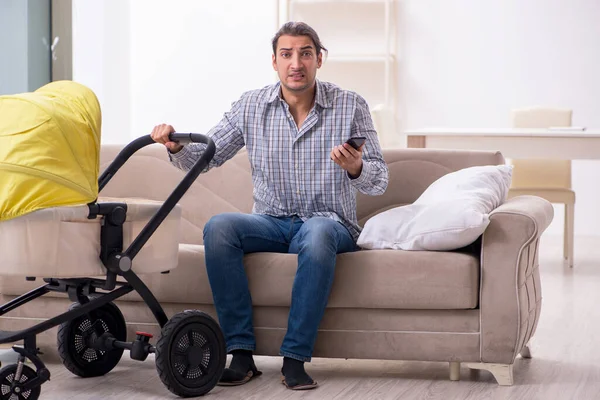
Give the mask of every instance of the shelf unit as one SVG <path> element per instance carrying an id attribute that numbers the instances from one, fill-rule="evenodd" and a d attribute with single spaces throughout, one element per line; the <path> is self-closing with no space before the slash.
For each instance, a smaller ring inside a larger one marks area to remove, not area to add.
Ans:
<path id="1" fill-rule="evenodd" d="M 366 99 L 373 114 L 376 125 L 382 145 L 392 145 L 389 136 L 396 127 L 389 127 L 389 122 L 397 120 L 394 112 L 397 108 L 396 87 L 396 73 L 398 66 L 396 37 L 397 33 L 395 9 L 395 0 L 277 0 L 277 29 L 287 21 L 302 21 L 307 23 L 317 31 L 324 45 L 328 50 L 322 66 L 316 75 L 320 80 L 332 82 L 343 88 L 355 91 Z M 377 126 L 378 121 L 385 121 L 387 127 Z"/>

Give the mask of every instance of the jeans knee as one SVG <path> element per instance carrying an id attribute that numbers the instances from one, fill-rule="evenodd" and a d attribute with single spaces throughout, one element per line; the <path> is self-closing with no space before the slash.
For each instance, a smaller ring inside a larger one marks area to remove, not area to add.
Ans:
<path id="1" fill-rule="evenodd" d="M 227 214 L 218 214 L 211 217 L 205 225 L 203 229 L 204 242 L 206 243 L 207 241 L 231 238 L 235 237 L 235 228 L 234 219 L 231 215 Z"/>
<path id="2" fill-rule="evenodd" d="M 315 217 L 305 222 L 305 231 L 301 241 L 303 245 L 311 249 L 311 253 L 320 253 L 333 252 L 335 255 L 338 244 L 338 232 L 335 225 L 338 222 L 325 217 Z"/>
<path id="3" fill-rule="evenodd" d="M 327 243 L 337 241 L 338 237 L 338 233 L 336 227 L 337 222 L 331 219 L 324 217 L 318 217 L 311 220 L 313 221 L 309 220 L 309 225 L 308 229 L 309 235 L 311 239 L 322 243 Z"/>

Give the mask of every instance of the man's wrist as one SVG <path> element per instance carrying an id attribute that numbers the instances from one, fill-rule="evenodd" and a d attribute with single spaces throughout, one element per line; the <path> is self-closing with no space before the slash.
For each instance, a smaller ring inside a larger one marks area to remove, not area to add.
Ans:
<path id="1" fill-rule="evenodd" d="M 360 177 L 362 170 L 362 162 L 361 164 L 356 170 L 348 171 L 349 176 L 351 179 L 355 179 L 359 177 Z"/>
<path id="2" fill-rule="evenodd" d="M 182 150 L 184 146 L 181 146 L 181 144 L 178 148 L 172 149 L 174 150 L 168 149 L 168 150 L 171 154 L 175 154 L 181 151 Z"/>
<path id="3" fill-rule="evenodd" d="M 176 153 L 172 152 L 168 147 L 167 149 L 167 153 L 171 161 L 178 161 L 186 158 L 189 154 L 186 148 L 186 146 L 181 146 Z"/>

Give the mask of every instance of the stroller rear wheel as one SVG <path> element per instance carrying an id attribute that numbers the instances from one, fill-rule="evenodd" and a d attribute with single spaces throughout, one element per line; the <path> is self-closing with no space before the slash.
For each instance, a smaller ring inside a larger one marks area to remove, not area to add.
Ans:
<path id="1" fill-rule="evenodd" d="M 109 351 L 93 347 L 99 337 L 108 332 L 119 341 L 125 341 L 127 336 L 126 325 L 123 315 L 117 306 L 110 302 L 87 314 L 60 325 L 58 332 L 58 351 L 64 365 L 72 373 L 81 377 L 93 377 L 105 375 L 113 369 L 119 362 L 124 350 L 116 348 Z M 80 307 L 80 303 L 73 303 L 70 308 Z"/>
<path id="2" fill-rule="evenodd" d="M 29 380 L 34 379 L 37 375 L 35 371 L 27 365 L 23 365 L 22 368 L 19 379 L 15 379 L 18 371 L 18 364 L 11 364 L 13 365 L 8 365 L 0 369 L 0 400 L 19 400 L 23 399 L 30 400 L 36 400 L 40 397 L 41 390 L 40 386 L 22 392 L 19 387 L 13 387 L 13 383 L 25 384 Z"/>
<path id="3" fill-rule="evenodd" d="M 158 373 L 164 385 L 173 393 L 181 397 L 201 396 L 212 390 L 220 378 L 225 367 L 226 357 L 225 341 L 219 326 L 213 318 L 203 312 L 195 310 L 189 310 L 177 314 L 163 327 L 161 335 L 156 347 L 156 365 Z"/>

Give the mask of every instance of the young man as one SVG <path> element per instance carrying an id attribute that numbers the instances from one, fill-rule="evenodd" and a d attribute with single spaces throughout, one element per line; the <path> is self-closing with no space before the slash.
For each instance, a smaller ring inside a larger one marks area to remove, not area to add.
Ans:
<path id="1" fill-rule="evenodd" d="M 371 195 L 383 195 L 388 185 L 388 170 L 382 156 L 367 104 L 358 94 L 315 79 L 322 62 L 322 45 L 316 32 L 304 23 L 288 22 L 273 37 L 273 67 L 278 73 L 280 82 L 264 88 L 244 93 L 220 122 L 209 133 L 216 145 L 216 153 L 208 169 L 222 165 L 246 145 L 251 165 L 255 201 L 252 214 L 228 213 L 213 216 L 204 227 L 205 261 L 219 321 L 226 339 L 227 351 L 233 354 L 231 364 L 223 373 L 220 385 L 240 385 L 260 374 L 252 357 L 255 346 L 252 319 L 252 304 L 243 262 L 244 254 L 255 252 L 277 252 L 298 254 L 298 268 L 293 285 L 291 304 L 286 335 L 281 346 L 283 383 L 290 389 L 309 389 L 317 385 L 305 371 L 304 362 L 310 362 L 318 328 L 325 310 L 333 280 L 336 254 L 357 250 L 356 241 L 360 232 L 356 214 L 356 191 Z M 152 139 L 167 146 L 172 164 L 186 171 L 192 167 L 205 148 L 203 144 L 180 145 L 169 141 L 168 135 L 176 130 L 171 126 L 162 124 L 152 130 Z M 345 143 L 350 137 L 366 137 L 365 143 L 356 150 Z"/>

